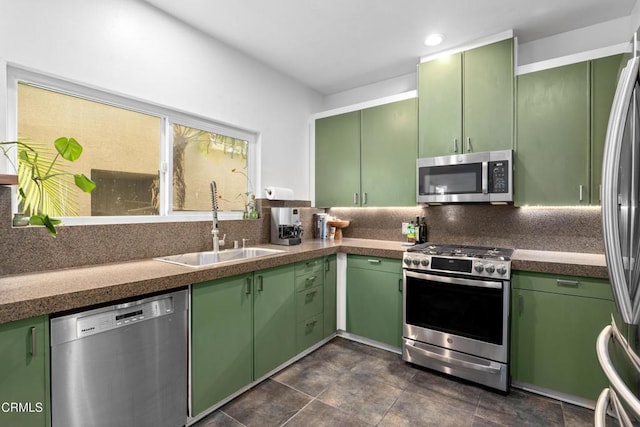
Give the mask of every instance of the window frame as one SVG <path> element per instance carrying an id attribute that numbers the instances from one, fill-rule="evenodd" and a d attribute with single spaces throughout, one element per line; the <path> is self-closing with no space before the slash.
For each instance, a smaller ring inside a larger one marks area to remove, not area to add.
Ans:
<path id="1" fill-rule="evenodd" d="M 247 175 L 249 182 L 258 185 L 259 168 L 258 157 L 260 153 L 259 145 L 261 140 L 259 133 L 198 115 L 164 106 L 139 99 L 76 83 L 24 68 L 8 64 L 6 69 L 7 81 L 7 129 L 6 133 L 10 140 L 17 140 L 18 83 L 22 83 L 68 95 L 157 117 L 161 120 L 161 132 L 159 144 L 160 163 L 158 167 L 160 174 L 160 206 L 158 215 L 104 216 L 85 216 L 61 217 L 64 225 L 134 224 L 143 223 L 206 221 L 213 219 L 210 211 L 172 211 L 173 191 L 173 123 L 193 127 L 207 132 L 218 133 L 248 141 L 248 152 Z M 218 216 L 219 220 L 243 219 L 243 212 L 235 211 L 221 211 Z M 0 173 L 14 173 L 10 165 L 0 163 Z M 17 192 L 13 191 L 12 212 L 17 211 Z M 259 196 L 257 188 L 249 189 Z M 15 155 L 13 161 L 18 161 Z"/>

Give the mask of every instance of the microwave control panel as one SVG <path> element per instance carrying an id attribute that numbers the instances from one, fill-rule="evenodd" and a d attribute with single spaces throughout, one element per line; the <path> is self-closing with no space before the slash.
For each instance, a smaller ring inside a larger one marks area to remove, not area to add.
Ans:
<path id="1" fill-rule="evenodd" d="M 509 184 L 508 180 L 509 168 L 509 161 L 495 161 L 493 162 L 489 162 L 489 179 L 490 193 L 509 193 Z"/>

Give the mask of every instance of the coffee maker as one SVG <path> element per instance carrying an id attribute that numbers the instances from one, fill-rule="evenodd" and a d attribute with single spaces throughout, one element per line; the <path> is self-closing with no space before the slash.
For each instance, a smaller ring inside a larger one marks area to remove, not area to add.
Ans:
<path id="1" fill-rule="evenodd" d="M 275 208 L 271 208 L 271 243 L 281 245 L 296 245 L 301 243 L 301 238 L 303 231 L 303 229 L 300 217 L 300 208 L 280 207 Z"/>

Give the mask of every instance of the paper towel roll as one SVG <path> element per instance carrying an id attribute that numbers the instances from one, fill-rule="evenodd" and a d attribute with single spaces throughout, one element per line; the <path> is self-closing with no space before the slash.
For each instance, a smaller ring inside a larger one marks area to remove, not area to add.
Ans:
<path id="1" fill-rule="evenodd" d="M 280 187 L 276 187 L 270 186 L 265 189 L 266 198 L 269 200 L 294 200 L 294 194 L 292 189 L 288 188 Z"/>

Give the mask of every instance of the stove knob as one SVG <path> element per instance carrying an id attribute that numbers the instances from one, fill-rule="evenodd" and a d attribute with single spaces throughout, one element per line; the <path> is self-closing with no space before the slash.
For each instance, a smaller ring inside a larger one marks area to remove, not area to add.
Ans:
<path id="1" fill-rule="evenodd" d="M 507 269 L 505 265 L 501 264 L 497 266 L 496 271 L 501 275 L 505 275 L 507 271 Z"/>
<path id="2" fill-rule="evenodd" d="M 475 266 L 475 268 L 476 272 L 481 273 L 484 269 L 484 265 L 481 263 L 477 263 Z"/>
<path id="3" fill-rule="evenodd" d="M 495 266 L 492 264 L 487 264 L 485 267 L 486 272 L 489 273 L 493 273 L 495 270 Z"/>
<path id="4" fill-rule="evenodd" d="M 411 259 L 409 258 L 404 258 L 403 262 L 404 262 L 405 265 L 410 266 L 411 264 Z"/>
<path id="5" fill-rule="evenodd" d="M 430 262 L 428 258 L 426 258 L 421 260 L 421 264 L 423 267 L 427 267 L 428 266 Z"/>
<path id="6" fill-rule="evenodd" d="M 412 261 L 413 265 L 418 266 L 420 264 L 420 260 L 418 259 L 413 259 Z"/>

